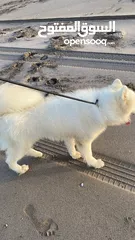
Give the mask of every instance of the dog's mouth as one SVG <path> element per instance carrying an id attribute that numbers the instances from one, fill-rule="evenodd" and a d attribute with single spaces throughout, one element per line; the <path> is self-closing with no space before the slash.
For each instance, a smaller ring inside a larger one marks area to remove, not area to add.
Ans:
<path id="1" fill-rule="evenodd" d="M 132 121 L 131 122 L 131 118 L 130 117 L 126 123 L 124 124 L 129 125 L 130 125 Z M 131 117 L 135 115 L 135 113 L 132 113 Z"/>
<path id="2" fill-rule="evenodd" d="M 130 125 L 131 124 L 131 120 L 130 119 L 127 123 L 126 121 L 126 125 Z"/>
<path id="3" fill-rule="evenodd" d="M 130 117 L 126 123 L 124 124 L 129 125 L 131 124 L 131 120 Z"/>

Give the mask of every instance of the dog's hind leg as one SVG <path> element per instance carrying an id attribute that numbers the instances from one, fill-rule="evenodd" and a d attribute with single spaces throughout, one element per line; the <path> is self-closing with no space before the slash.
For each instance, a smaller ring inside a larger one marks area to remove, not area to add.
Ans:
<path id="1" fill-rule="evenodd" d="M 32 148 L 30 148 L 26 155 L 29 156 L 35 157 L 36 158 L 44 156 L 43 155 L 43 153 Z"/>
<path id="2" fill-rule="evenodd" d="M 80 151 L 82 156 L 86 162 L 88 166 L 91 166 L 95 168 L 100 168 L 104 166 L 104 162 L 100 159 L 96 160 L 92 155 L 91 144 L 93 142 L 77 142 L 77 147 L 79 151 Z"/>
<path id="3" fill-rule="evenodd" d="M 29 170 L 29 166 L 24 164 L 23 166 L 22 164 L 22 166 L 17 163 L 25 154 L 26 156 L 26 148 L 24 148 L 14 145 L 16 146 L 13 146 L 7 149 L 6 155 L 7 153 L 6 163 L 8 164 L 9 168 L 16 172 L 16 173 L 20 174 L 20 175 L 25 173 L 25 172 Z"/>
<path id="4" fill-rule="evenodd" d="M 64 142 L 70 155 L 73 159 L 79 159 L 81 156 L 80 152 L 77 151 L 75 147 L 75 139 L 73 138 L 68 138 L 64 140 Z"/>

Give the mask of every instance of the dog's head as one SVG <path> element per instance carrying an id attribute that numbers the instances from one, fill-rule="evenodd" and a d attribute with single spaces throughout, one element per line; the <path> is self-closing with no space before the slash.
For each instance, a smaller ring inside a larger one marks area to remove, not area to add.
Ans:
<path id="1" fill-rule="evenodd" d="M 117 79 L 109 86 L 108 91 L 106 88 L 105 92 L 104 103 L 105 111 L 107 115 L 108 123 L 110 125 L 120 125 L 120 124 L 128 122 L 130 119 L 130 115 L 133 113 L 135 113 L 135 92 L 129 88 L 125 85 L 123 85 L 121 81 L 118 79 Z"/>
<path id="2" fill-rule="evenodd" d="M 127 87 L 127 86 L 124 85 L 116 91 L 116 99 L 120 105 L 122 110 L 123 110 L 123 112 L 128 114 L 135 113 L 135 92 Z"/>
<path id="3" fill-rule="evenodd" d="M 120 79 L 116 79 L 111 85 L 111 89 L 115 92 L 115 97 L 117 101 L 117 104 L 118 102 L 125 113 L 127 112 L 128 114 L 128 111 L 131 115 L 131 113 L 135 113 L 135 92 L 129 88 L 125 85 L 123 85 Z"/>

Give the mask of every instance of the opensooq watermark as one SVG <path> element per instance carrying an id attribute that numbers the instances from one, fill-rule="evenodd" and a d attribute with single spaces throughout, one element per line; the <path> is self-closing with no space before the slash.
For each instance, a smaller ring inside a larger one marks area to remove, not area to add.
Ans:
<path id="1" fill-rule="evenodd" d="M 111 32 L 115 32 L 115 21 L 109 21 L 108 26 L 107 25 L 103 26 L 96 25 L 89 25 L 86 23 L 82 23 L 82 25 L 80 21 L 75 21 L 73 25 L 64 25 L 64 23 L 54 23 L 53 25 L 41 26 L 39 27 L 41 28 L 38 32 L 38 36 L 46 39 L 47 35 L 52 35 L 56 33 L 77 33 L 77 34 L 80 38 L 76 39 L 64 39 L 64 44 L 68 45 L 69 44 L 71 46 L 75 44 L 78 45 L 82 44 L 86 45 L 91 44 L 97 44 L 97 45 L 101 44 L 106 46 L 107 40 L 108 39 L 85 39 L 88 35 L 93 35 L 96 33 L 102 32 L 103 33 Z M 83 39 L 79 39 L 82 38 L 85 38 Z"/>

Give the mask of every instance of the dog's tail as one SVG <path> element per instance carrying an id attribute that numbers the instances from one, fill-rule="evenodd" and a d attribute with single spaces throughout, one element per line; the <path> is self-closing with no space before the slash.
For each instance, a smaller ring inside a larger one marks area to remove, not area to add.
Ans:
<path id="1" fill-rule="evenodd" d="M 6 83 L 0 86 L 0 116 L 7 114 L 18 112 L 23 112 L 21 111 L 27 110 L 38 105 L 39 104 L 44 101 L 44 95 L 41 93 L 35 90 L 29 89 L 21 86 L 15 85 L 8 83 Z"/>

